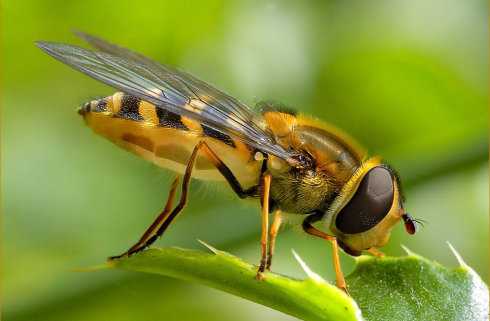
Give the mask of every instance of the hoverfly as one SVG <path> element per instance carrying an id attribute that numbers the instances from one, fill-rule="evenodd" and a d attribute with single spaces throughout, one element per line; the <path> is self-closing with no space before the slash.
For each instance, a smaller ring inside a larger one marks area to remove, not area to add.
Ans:
<path id="1" fill-rule="evenodd" d="M 261 205 L 261 258 L 257 274 L 259 280 L 265 270 L 270 270 L 276 238 L 284 213 L 304 215 L 302 227 L 305 232 L 332 242 L 337 285 L 346 291 L 346 284 L 340 268 L 338 246 L 354 257 L 365 251 L 380 255 L 377 249 L 387 243 L 393 226 L 402 219 L 409 234 L 415 233 L 415 221 L 404 210 L 400 181 L 394 170 L 382 163 L 379 157 L 368 158 L 366 152 L 347 135 L 331 126 L 301 114 L 297 114 L 272 103 L 262 103 L 260 114 L 219 90 L 189 74 L 156 62 L 144 56 L 85 33 L 76 33 L 97 50 L 93 51 L 70 45 L 50 42 L 36 42 L 37 46 L 58 60 L 120 91 L 111 96 L 85 103 L 79 110 L 87 125 L 96 132 L 118 145 L 161 167 L 183 174 L 180 199 L 174 208 L 173 203 L 179 182 L 179 176 L 173 181 L 165 207 L 136 243 L 124 253 L 110 258 L 115 259 L 136 253 L 148 247 L 164 233 L 186 204 L 191 177 L 204 180 L 226 181 L 239 198 L 257 198 Z M 321 220 L 329 235 L 312 225 Z M 272 212 L 273 221 L 269 230 L 269 216 Z"/>

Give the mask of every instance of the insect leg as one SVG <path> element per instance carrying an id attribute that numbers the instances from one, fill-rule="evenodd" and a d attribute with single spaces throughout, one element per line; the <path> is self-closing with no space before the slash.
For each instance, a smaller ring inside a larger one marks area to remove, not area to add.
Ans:
<path id="1" fill-rule="evenodd" d="M 270 267 L 270 260 L 268 264 L 267 246 L 269 218 L 269 198 L 271 179 L 271 175 L 267 174 L 261 177 L 262 182 L 261 197 L 262 210 L 261 211 L 262 222 L 261 245 L 261 259 L 256 278 L 258 279 L 262 279 L 262 274 L 265 270 L 266 266 Z M 241 198 L 243 198 L 256 195 L 258 191 L 258 186 L 255 186 L 247 190 L 243 190 L 243 189 L 231 171 L 212 150 L 206 143 L 203 143 L 203 150 L 207 157 L 215 166 L 225 178 L 237 195 Z M 270 242 L 275 242 L 275 238 L 280 225 L 280 214 L 278 214 L 277 219 L 279 221 L 274 220 L 276 226 L 274 235 L 270 237 L 274 239 Z M 269 248 L 269 253 L 273 253 L 274 243 L 271 243 L 272 247 Z"/>
<path id="2" fill-rule="evenodd" d="M 171 212 L 167 213 L 162 213 L 163 220 L 159 225 L 158 230 L 149 237 L 144 238 L 144 242 L 139 242 L 124 254 L 123 255 L 131 255 L 140 251 L 146 248 L 156 241 L 165 231 L 173 220 L 182 210 L 186 205 L 189 186 L 190 181 L 193 167 L 199 151 L 205 143 L 201 141 L 197 144 L 192 153 L 187 164 L 183 180 L 181 194 L 179 202 L 175 208 Z M 121 257 L 122 255 L 114 257 L 115 258 Z M 150 226 L 150 231 L 153 228 Z"/>
<path id="3" fill-rule="evenodd" d="M 178 179 L 174 180 L 165 208 L 149 228 L 145 232 L 138 242 L 127 251 L 120 255 L 109 258 L 114 259 L 127 255 L 131 255 L 140 251 L 148 247 L 162 235 L 174 219 L 186 205 L 188 190 L 194 164 L 199 151 L 203 151 L 205 155 L 216 167 L 225 178 L 236 193 L 242 198 L 257 194 L 257 186 L 243 191 L 243 189 L 231 171 L 211 149 L 204 141 L 200 141 L 195 147 L 187 164 L 183 180 L 181 197 L 177 206 L 171 211 L 173 198 L 177 187 Z"/>
<path id="4" fill-rule="evenodd" d="M 261 215 L 262 219 L 261 246 L 261 259 L 258 271 L 256 277 L 259 280 L 263 278 L 262 274 L 265 270 L 266 265 L 267 261 L 267 245 L 269 218 L 269 198 L 270 190 L 271 178 L 270 174 L 267 174 L 262 177 L 261 206 L 262 204 Z"/>
<path id="5" fill-rule="evenodd" d="M 386 255 L 383 252 L 378 249 L 374 247 L 370 248 L 366 251 L 376 257 L 383 257 Z"/>
<path id="6" fill-rule="evenodd" d="M 120 258 L 124 256 L 133 254 L 139 250 L 143 249 L 143 245 L 146 243 L 161 224 L 169 215 L 172 208 L 174 198 L 179 180 L 178 175 L 174 180 L 171 186 L 166 204 L 164 208 L 151 225 L 147 229 L 141 237 L 138 242 L 133 245 L 129 250 L 120 255 L 110 257 L 109 259 L 115 259 Z"/>
<path id="7" fill-rule="evenodd" d="M 235 193 L 241 198 L 245 198 L 251 196 L 255 196 L 258 192 L 258 186 L 254 186 L 246 190 L 244 190 L 232 172 L 223 162 L 209 146 L 203 141 L 202 149 L 208 159 L 218 170 L 221 174 L 226 180 Z"/>
<path id="8" fill-rule="evenodd" d="M 155 234 L 145 242 L 142 248 L 137 250 L 138 251 L 151 245 L 158 238 L 162 235 L 172 222 L 175 218 L 182 210 L 185 206 L 187 202 L 187 199 L 192 172 L 199 150 L 206 144 L 202 141 L 197 144 L 192 153 L 186 167 L 185 173 L 183 178 L 181 194 L 179 202 L 176 207 L 172 210 L 166 219 L 164 220 Z"/>
<path id="9" fill-rule="evenodd" d="M 325 233 L 313 227 L 312 223 L 318 221 L 322 216 L 314 214 L 309 216 L 304 220 L 302 224 L 303 230 L 307 233 L 321 238 L 330 241 L 332 245 L 333 257 L 333 262 L 336 275 L 336 283 L 337 287 L 343 290 L 348 293 L 346 284 L 342 270 L 341 270 L 339 254 L 339 248 L 336 237 Z"/>
<path id="10" fill-rule="evenodd" d="M 269 235 L 269 243 L 267 260 L 266 267 L 267 270 L 270 270 L 271 265 L 275 247 L 275 243 L 279 228 L 280 228 L 282 222 L 282 218 L 281 211 L 277 209 L 274 213 L 273 223 L 272 223 Z"/>

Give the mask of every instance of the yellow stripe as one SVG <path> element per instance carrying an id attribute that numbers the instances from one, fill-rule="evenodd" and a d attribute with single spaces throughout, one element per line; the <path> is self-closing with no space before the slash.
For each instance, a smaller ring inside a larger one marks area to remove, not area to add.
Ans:
<path id="1" fill-rule="evenodd" d="M 145 121 L 151 123 L 157 126 L 159 122 L 157 114 L 155 105 L 152 104 L 145 101 L 141 101 L 139 104 L 139 112 L 140 116 L 142 116 Z"/>
<path id="2" fill-rule="evenodd" d="M 106 112 L 108 113 L 112 113 L 113 107 L 113 103 L 112 96 L 108 96 L 110 97 L 105 97 L 104 99 L 106 102 Z"/>
<path id="3" fill-rule="evenodd" d="M 235 151 L 243 157 L 243 158 L 247 159 L 251 160 L 250 159 L 255 156 L 251 154 L 251 151 L 249 147 L 240 140 L 235 138 L 232 138 L 233 141 L 235 145 Z"/>
<path id="4" fill-rule="evenodd" d="M 90 111 L 94 111 L 97 105 L 97 101 L 96 100 L 92 100 L 90 103 Z"/>
<path id="5" fill-rule="evenodd" d="M 202 128 L 199 122 L 193 120 L 187 117 L 181 116 L 181 120 L 184 125 L 192 131 L 196 132 L 197 133 L 202 134 Z"/>
<path id="6" fill-rule="evenodd" d="M 113 101 L 112 108 L 112 112 L 115 114 L 117 114 L 121 108 L 122 97 L 124 96 L 124 93 L 120 92 L 116 92 L 112 97 L 112 103 Z"/>

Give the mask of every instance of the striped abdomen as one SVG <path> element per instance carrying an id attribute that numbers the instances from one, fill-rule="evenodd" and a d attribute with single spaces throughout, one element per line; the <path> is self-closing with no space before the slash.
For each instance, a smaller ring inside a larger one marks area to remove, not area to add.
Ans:
<path id="1" fill-rule="evenodd" d="M 118 92 L 111 96 L 86 103 L 79 111 L 88 125 L 97 133 L 107 138 L 118 145 L 160 166 L 178 172 L 182 174 L 193 149 L 200 140 L 205 140 L 208 144 L 232 171 L 244 187 L 257 185 L 261 163 L 254 160 L 253 149 L 240 141 L 193 120 L 156 107 L 152 104 L 133 96 Z M 199 157 L 195 165 L 194 177 L 209 180 L 224 180 L 214 166 L 203 157 Z"/>

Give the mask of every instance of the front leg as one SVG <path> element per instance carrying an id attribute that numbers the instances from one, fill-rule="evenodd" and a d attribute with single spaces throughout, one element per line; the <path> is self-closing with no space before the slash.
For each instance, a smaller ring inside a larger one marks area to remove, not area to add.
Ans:
<path id="1" fill-rule="evenodd" d="M 319 215 L 314 214 L 307 217 L 303 222 L 302 226 L 304 231 L 307 233 L 326 240 L 330 241 L 332 245 L 333 262 L 336 275 L 336 286 L 348 294 L 347 287 L 343 273 L 341 268 L 339 254 L 339 248 L 336 236 L 329 235 L 315 228 L 312 224 L 320 219 Z"/>

